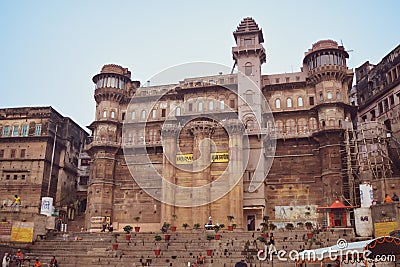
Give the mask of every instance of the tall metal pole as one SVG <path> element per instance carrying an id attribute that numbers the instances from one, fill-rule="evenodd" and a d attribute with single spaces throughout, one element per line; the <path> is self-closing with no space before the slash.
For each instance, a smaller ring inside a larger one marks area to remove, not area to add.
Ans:
<path id="1" fill-rule="evenodd" d="M 55 150 L 57 135 L 58 128 L 58 124 L 56 124 L 54 138 L 53 143 L 52 154 L 50 166 L 49 182 L 48 185 L 47 196 L 50 197 L 50 188 L 52 177 L 52 172 L 54 160 Z"/>

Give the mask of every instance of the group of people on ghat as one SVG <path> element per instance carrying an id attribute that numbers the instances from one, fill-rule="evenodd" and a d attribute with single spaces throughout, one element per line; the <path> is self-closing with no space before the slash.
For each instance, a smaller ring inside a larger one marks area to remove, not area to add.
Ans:
<path id="1" fill-rule="evenodd" d="M 102 225 L 102 229 L 101 232 L 105 232 L 107 229 L 109 232 L 113 232 L 114 228 L 113 230 L 113 226 L 112 223 L 108 224 L 105 219 Z"/>
<path id="2" fill-rule="evenodd" d="M 2 262 L 2 267 L 16 266 L 20 267 L 24 266 L 29 267 L 42 267 L 42 263 L 40 262 L 39 258 L 36 258 L 33 264 L 31 264 L 31 259 L 29 256 L 25 256 L 21 250 L 22 249 L 18 249 L 15 255 L 12 255 L 6 252 L 3 257 Z M 58 263 L 56 258 L 53 256 L 48 266 L 53 267 L 58 267 Z"/>

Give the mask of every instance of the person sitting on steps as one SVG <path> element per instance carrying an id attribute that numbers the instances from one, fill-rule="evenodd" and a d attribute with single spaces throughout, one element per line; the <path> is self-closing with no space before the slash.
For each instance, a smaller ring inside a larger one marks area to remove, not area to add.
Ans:
<path id="1" fill-rule="evenodd" d="M 201 252 L 198 257 L 197 255 L 197 264 L 204 264 L 205 262 L 205 258 L 202 254 Z"/>

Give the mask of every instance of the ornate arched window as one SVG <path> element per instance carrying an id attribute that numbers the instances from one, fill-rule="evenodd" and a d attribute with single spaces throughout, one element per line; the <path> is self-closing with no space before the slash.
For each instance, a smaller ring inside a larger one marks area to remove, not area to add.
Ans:
<path id="1" fill-rule="evenodd" d="M 181 108 L 179 107 L 177 107 L 175 112 L 176 116 L 180 116 L 181 114 Z"/>
<path id="2" fill-rule="evenodd" d="M 213 109 L 214 111 L 214 101 L 212 100 L 209 101 L 208 110 L 212 111 Z"/>
<path id="3" fill-rule="evenodd" d="M 253 73 L 252 68 L 253 70 L 253 65 L 249 62 L 248 61 L 245 65 L 245 75 L 248 76 L 252 75 Z"/>
<path id="4" fill-rule="evenodd" d="M 294 134 L 296 131 L 296 124 L 294 119 L 288 119 L 286 122 L 286 133 L 290 134 Z"/>
<path id="5" fill-rule="evenodd" d="M 281 107 L 281 102 L 279 98 L 275 100 L 275 108 L 280 109 Z"/>
<path id="6" fill-rule="evenodd" d="M 291 98 L 287 98 L 287 107 L 290 108 L 292 107 L 292 99 Z"/>
<path id="7" fill-rule="evenodd" d="M 302 134 L 309 132 L 307 130 L 307 120 L 304 118 L 300 118 L 298 121 L 298 131 L 301 135 Z"/>
<path id="8" fill-rule="evenodd" d="M 301 107 L 303 106 L 303 98 L 302 97 L 298 97 L 298 106 Z"/>

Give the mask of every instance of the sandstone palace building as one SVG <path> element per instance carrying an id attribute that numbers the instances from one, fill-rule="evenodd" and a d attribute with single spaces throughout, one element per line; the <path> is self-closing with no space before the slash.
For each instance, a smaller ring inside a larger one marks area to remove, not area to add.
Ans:
<path id="1" fill-rule="evenodd" d="M 180 227 L 184 222 L 190 226 L 206 223 L 209 216 L 217 223 L 229 224 L 226 216 L 233 216 L 238 229 L 247 229 L 247 223 L 251 222 L 250 229 L 258 229 L 264 215 L 278 225 L 289 222 L 310 221 L 316 224 L 328 223 L 317 207 L 328 206 L 337 199 L 349 206 L 358 204 L 354 187 L 363 180 L 354 181 L 351 164 L 344 154 L 354 152 L 351 147 L 346 151 L 345 145 L 354 133 L 357 108 L 349 102 L 349 95 L 353 80 L 353 71 L 347 67 L 348 54 L 343 46 L 332 40 L 322 40 L 315 43 L 306 52 L 299 72 L 276 74 L 261 74 L 261 65 L 266 62 L 263 32 L 252 18 L 244 18 L 233 33 L 236 44 L 231 50 L 236 68 L 235 72 L 204 77 L 188 77 L 173 84 L 141 87 L 140 82 L 133 80 L 129 69 L 116 65 L 106 65 L 94 76 L 96 109 L 95 119 L 89 127 L 92 132 L 91 140 L 85 148 L 91 159 L 85 227 L 89 230 L 98 230 L 104 216 L 120 230 L 126 224 L 141 226 L 143 230 L 157 230 L 164 221 Z M 340 218 L 338 225 L 349 225 L 350 218 Z"/>
<path id="2" fill-rule="evenodd" d="M 80 176 L 79 170 L 80 154 L 83 150 L 88 134 L 70 118 L 63 116 L 51 107 L 23 107 L 19 108 L 8 108 L 0 109 L 0 173 L 1 185 L 0 189 L 2 220 L 30 221 L 30 215 L 39 213 L 42 197 L 51 197 L 60 219 L 65 223 L 70 219 L 74 219 L 76 214 L 85 210 L 86 200 L 86 191 L 77 192 Z M 21 199 L 21 205 L 18 210 L 18 214 L 14 213 L 10 205 L 14 199 L 14 195 L 18 195 Z M 40 217 L 41 222 L 45 220 Z"/>

